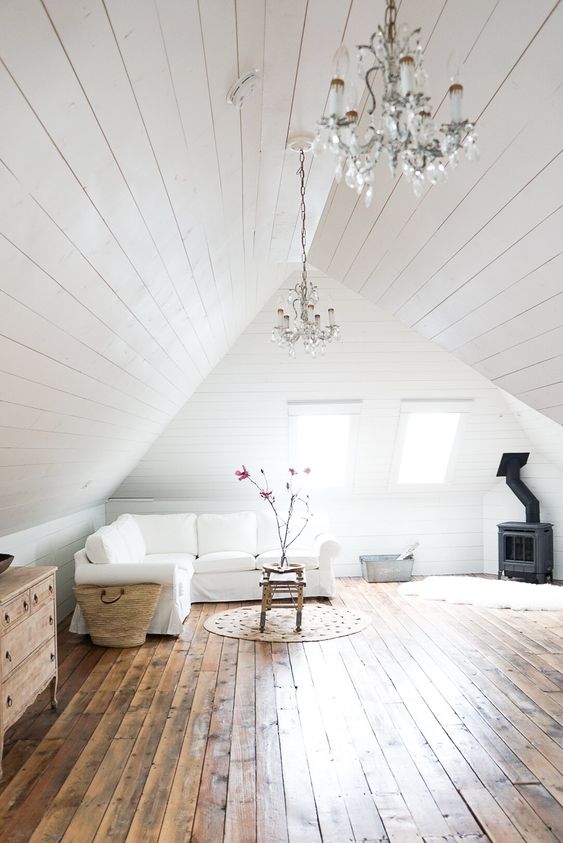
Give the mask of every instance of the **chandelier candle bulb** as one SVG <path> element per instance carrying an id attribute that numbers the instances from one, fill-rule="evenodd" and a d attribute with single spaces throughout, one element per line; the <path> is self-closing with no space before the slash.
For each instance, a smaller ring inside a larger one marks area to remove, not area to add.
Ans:
<path id="1" fill-rule="evenodd" d="M 454 83 L 449 87 L 450 105 L 450 115 L 452 123 L 460 123 L 463 121 L 462 110 L 463 86 L 458 83 Z"/>
<path id="2" fill-rule="evenodd" d="M 343 115 L 344 89 L 344 83 L 342 79 L 338 78 L 333 78 L 331 82 L 328 101 L 328 110 L 329 116 L 339 119 Z"/>
<path id="3" fill-rule="evenodd" d="M 288 313 L 283 316 L 283 321 L 284 325 L 283 326 L 285 330 L 289 330 L 289 323 L 290 321 Z"/>
<path id="4" fill-rule="evenodd" d="M 336 51 L 333 57 L 332 68 L 332 78 L 343 80 L 347 77 L 349 66 L 349 53 L 345 44 L 341 44 L 339 48 Z"/>
<path id="5" fill-rule="evenodd" d="M 283 308 L 279 308 L 277 309 L 278 321 L 278 327 L 283 327 L 283 323 L 284 313 Z"/>
<path id="6" fill-rule="evenodd" d="M 328 310 L 329 324 L 331 327 L 335 326 L 335 312 L 333 307 L 329 307 Z"/>
<path id="7" fill-rule="evenodd" d="M 319 313 L 315 314 L 315 323 L 317 327 L 320 327 L 320 320 L 321 318 Z"/>
<path id="8" fill-rule="evenodd" d="M 403 96 L 407 96 L 411 92 L 415 91 L 415 63 L 413 57 L 410 55 L 406 55 L 401 58 L 399 62 L 400 68 L 401 89 Z"/>

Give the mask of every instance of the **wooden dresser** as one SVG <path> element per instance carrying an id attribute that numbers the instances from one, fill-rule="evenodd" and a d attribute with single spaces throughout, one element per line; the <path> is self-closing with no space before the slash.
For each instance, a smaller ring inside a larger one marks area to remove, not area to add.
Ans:
<path id="1" fill-rule="evenodd" d="M 6 731 L 45 688 L 50 685 L 52 708 L 56 708 L 57 664 L 55 567 L 12 567 L 0 575 L 0 670 L 1 690 L 0 713 L 0 776 L 4 736 Z"/>

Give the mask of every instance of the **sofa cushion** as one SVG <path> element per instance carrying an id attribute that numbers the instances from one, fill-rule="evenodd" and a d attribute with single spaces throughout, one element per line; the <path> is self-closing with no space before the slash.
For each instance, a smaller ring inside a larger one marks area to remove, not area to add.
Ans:
<path id="1" fill-rule="evenodd" d="M 121 536 L 127 547 L 128 557 L 131 561 L 141 562 L 144 558 L 146 553 L 146 546 L 141 531 L 132 515 L 128 514 L 123 514 L 117 520 L 115 524 Z"/>
<path id="2" fill-rule="evenodd" d="M 276 550 L 281 547 L 275 518 L 271 512 L 257 513 L 257 553 L 260 554 L 270 550 Z M 297 544 L 301 547 L 312 547 L 316 536 L 327 531 L 327 517 L 323 514 L 313 514 L 298 539 Z M 303 525 L 297 513 L 292 520 L 291 524 L 290 539 Z"/>
<path id="3" fill-rule="evenodd" d="M 317 556 L 313 550 L 309 549 L 290 549 L 288 556 L 288 561 L 292 564 L 303 564 L 306 570 L 313 570 L 319 568 L 319 561 Z M 265 562 L 269 564 L 279 562 L 280 558 L 280 551 L 274 550 L 262 553 L 256 559 L 256 568 L 260 569 Z"/>
<path id="4" fill-rule="evenodd" d="M 146 514 L 133 516 L 142 533 L 146 547 L 146 554 L 185 553 L 197 555 L 198 551 L 196 524 L 196 515 L 189 513 L 180 513 L 176 514 Z"/>
<path id="5" fill-rule="evenodd" d="M 130 562 L 134 563 L 137 560 L 129 558 L 129 549 L 123 537 L 116 524 L 115 523 L 99 528 L 96 532 L 87 538 L 85 548 L 89 561 L 94 564 L 115 564 L 125 562 Z"/>
<path id="6" fill-rule="evenodd" d="M 199 516 L 197 524 L 199 556 L 227 551 L 234 551 L 234 555 L 242 553 L 256 555 L 256 535 L 257 531 L 256 514 L 252 512 L 239 512 L 226 514 L 204 514 Z"/>
<path id="7" fill-rule="evenodd" d="M 251 571 L 255 569 L 255 557 L 251 554 L 242 552 L 225 551 L 209 553 L 199 556 L 194 563 L 194 573 L 217 573 Z M 218 589 L 220 592 L 220 584 L 218 581 Z"/>
<path id="8" fill-rule="evenodd" d="M 280 541 L 275 518 L 271 511 L 257 513 L 257 542 L 256 553 L 260 553 L 280 547 Z"/>
<path id="9" fill-rule="evenodd" d="M 185 553 L 168 553 L 164 554 L 150 554 L 146 555 L 142 564 L 158 566 L 172 563 L 179 567 L 187 570 L 193 573 L 193 568 L 195 560 L 195 556 L 193 554 Z"/>

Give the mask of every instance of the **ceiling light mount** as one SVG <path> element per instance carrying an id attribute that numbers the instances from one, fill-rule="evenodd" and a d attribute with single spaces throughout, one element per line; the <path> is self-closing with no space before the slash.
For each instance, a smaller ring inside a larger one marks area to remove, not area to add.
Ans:
<path id="1" fill-rule="evenodd" d="M 304 134 L 294 135 L 289 138 L 287 144 L 287 149 L 295 152 L 299 152 L 302 150 L 306 153 L 313 149 L 314 141 L 314 135 L 309 133 L 302 133 Z"/>

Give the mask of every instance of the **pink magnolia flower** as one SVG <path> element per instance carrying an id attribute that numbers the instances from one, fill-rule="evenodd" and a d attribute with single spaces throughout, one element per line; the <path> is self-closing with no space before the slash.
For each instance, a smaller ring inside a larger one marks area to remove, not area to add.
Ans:
<path id="1" fill-rule="evenodd" d="M 308 475 L 309 474 L 311 473 L 311 468 L 308 467 L 304 469 L 304 473 Z"/>
<path id="2" fill-rule="evenodd" d="M 241 470 L 239 470 L 235 471 L 235 475 L 238 477 L 239 481 L 246 479 L 250 477 L 250 474 L 245 466 L 243 465 Z"/>
<path id="3" fill-rule="evenodd" d="M 289 472 L 293 478 L 298 472 L 293 468 L 289 468 Z"/>
<path id="4" fill-rule="evenodd" d="M 261 492 L 260 490 L 260 496 L 265 500 L 269 500 L 272 498 L 273 492 L 271 491 L 266 491 L 262 490 Z"/>

